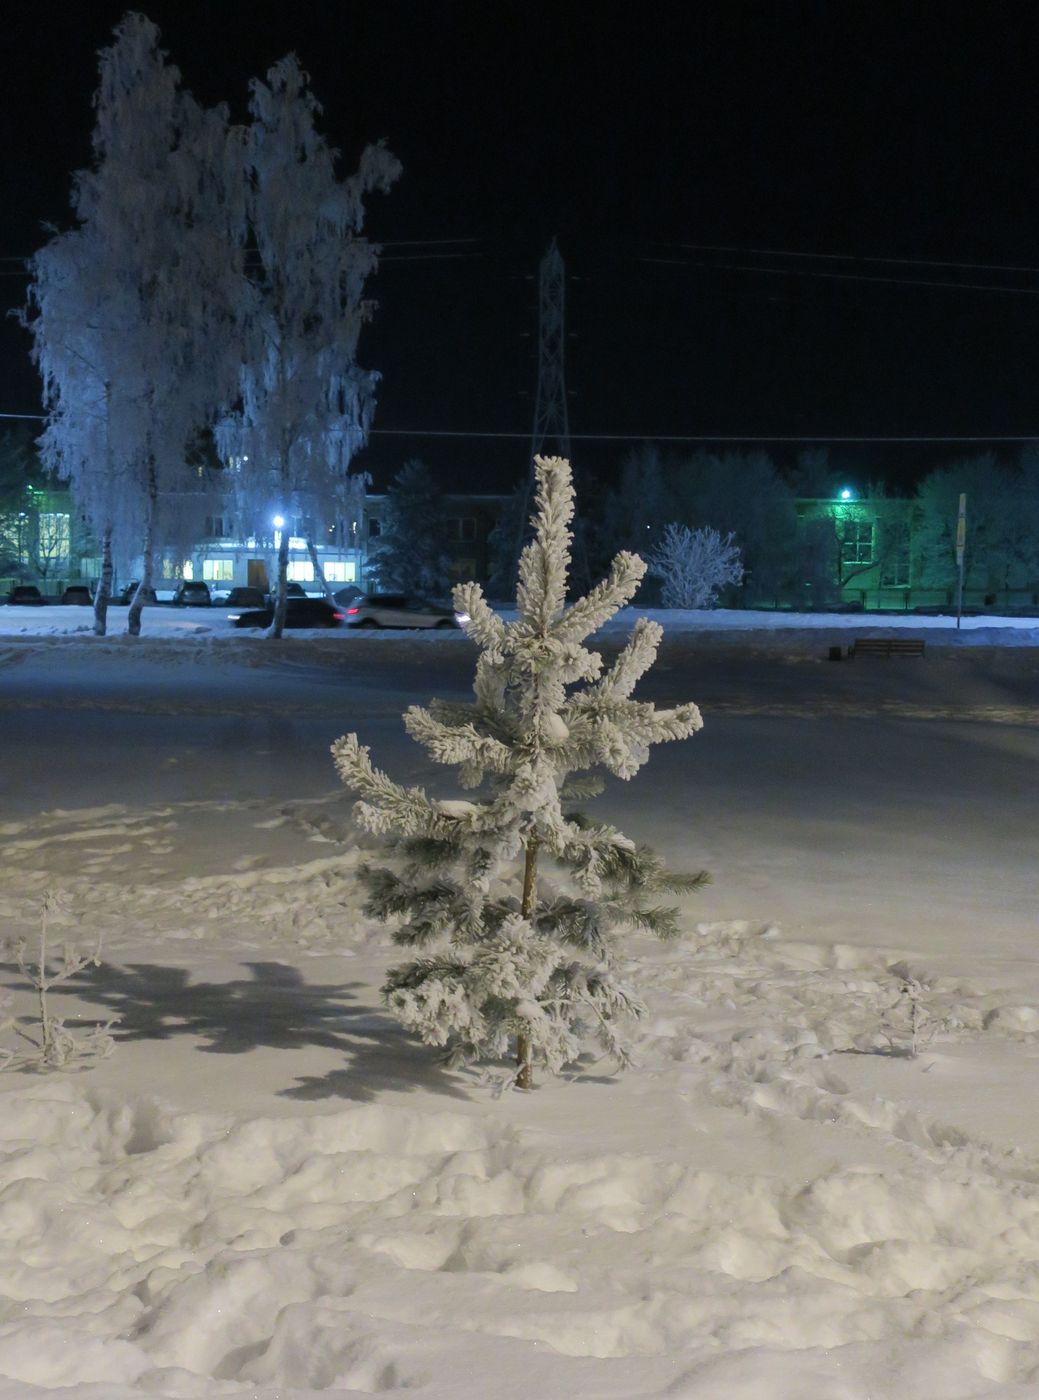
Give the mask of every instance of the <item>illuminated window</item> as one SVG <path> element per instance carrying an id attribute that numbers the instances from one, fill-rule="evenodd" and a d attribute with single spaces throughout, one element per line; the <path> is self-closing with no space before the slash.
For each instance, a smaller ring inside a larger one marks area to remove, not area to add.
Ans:
<path id="1" fill-rule="evenodd" d="M 908 527 L 903 523 L 889 525 L 884 529 L 881 585 L 892 587 L 908 587 L 910 580 L 910 543 Z"/>
<path id="2" fill-rule="evenodd" d="M 290 561 L 287 566 L 287 578 L 292 581 L 303 582 L 313 582 L 315 576 L 313 564 L 309 561 Z"/>
<path id="3" fill-rule="evenodd" d="M 187 581 L 192 581 L 194 577 L 193 561 L 189 560 L 184 560 L 182 567 L 182 578 Z"/>
<path id="4" fill-rule="evenodd" d="M 223 582 L 232 580 L 234 575 L 234 564 L 232 559 L 211 558 L 203 560 L 203 576 L 204 580 Z"/>
<path id="5" fill-rule="evenodd" d="M 38 527 L 39 551 L 40 557 L 54 564 L 69 560 L 71 539 L 70 532 L 70 515 L 60 513 L 40 513 Z"/>
<path id="6" fill-rule="evenodd" d="M 325 577 L 329 582 L 342 583 L 351 583 L 356 581 L 357 572 L 355 561 L 330 561 L 324 564 Z"/>
<path id="7" fill-rule="evenodd" d="M 843 522 L 841 530 L 841 558 L 844 563 L 857 564 L 867 564 L 873 561 L 873 523 L 869 521 L 848 520 Z"/>

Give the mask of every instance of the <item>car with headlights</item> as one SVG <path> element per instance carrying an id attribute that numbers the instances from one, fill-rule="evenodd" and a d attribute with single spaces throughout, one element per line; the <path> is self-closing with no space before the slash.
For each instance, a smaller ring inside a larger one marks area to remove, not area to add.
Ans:
<path id="1" fill-rule="evenodd" d="M 344 620 L 343 611 L 335 607 L 325 599 L 291 596 L 286 599 L 285 628 L 330 628 L 339 626 Z M 268 605 L 262 608 L 228 613 L 228 621 L 237 628 L 266 628 L 272 625 L 274 614 L 274 606 Z"/>
<path id="2" fill-rule="evenodd" d="M 347 625 L 359 628 L 438 628 L 443 630 L 459 627 L 465 619 L 448 606 L 403 593 L 372 593 L 358 596 L 345 608 Z"/>

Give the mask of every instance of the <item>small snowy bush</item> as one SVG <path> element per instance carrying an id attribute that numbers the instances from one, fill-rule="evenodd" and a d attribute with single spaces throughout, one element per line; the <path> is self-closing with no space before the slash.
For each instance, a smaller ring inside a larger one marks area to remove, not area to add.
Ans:
<path id="1" fill-rule="evenodd" d="M 571 806 L 603 788 L 599 776 L 575 777 L 582 770 L 601 770 L 630 779 L 647 759 L 652 743 L 687 738 L 702 727 L 694 704 L 663 710 L 632 698 L 633 688 L 654 660 L 663 629 L 643 618 L 610 669 L 581 643 L 632 598 L 646 569 L 642 560 L 629 552 L 618 555 L 607 578 L 569 608 L 565 604 L 575 496 L 566 460 L 537 458 L 536 534 L 520 558 L 516 621 L 506 623 L 489 607 L 478 584 L 460 585 L 453 595 L 468 635 L 479 647 L 472 702 L 413 706 L 404 714 L 407 732 L 439 762 L 456 766 L 462 787 L 481 792 L 472 800 L 435 800 L 420 788 L 400 786 L 374 767 L 355 733 L 336 740 L 332 750 L 341 779 L 359 795 L 355 817 L 370 832 L 387 838 L 398 868 L 365 867 L 368 914 L 400 921 L 394 939 L 417 956 L 391 971 L 382 992 L 402 1022 L 457 1063 L 516 1054 L 516 1087 L 529 1088 L 535 1060 L 556 1071 L 577 1057 L 588 1034 L 623 1064 L 629 1059 L 621 1027 L 642 1008 L 613 972 L 614 933 L 621 928 L 644 928 L 666 938 L 677 933 L 677 910 L 652 902 L 656 895 L 696 889 L 708 877 L 670 875 L 659 858 L 609 825 L 590 821 Z M 562 878 L 555 885 L 540 877 L 547 862 Z"/>
<path id="2" fill-rule="evenodd" d="M 722 537 L 718 531 L 710 528 L 692 530 L 688 526 L 672 523 L 667 526 L 660 545 L 647 556 L 650 571 L 662 580 L 662 601 L 665 607 L 696 609 L 712 607 L 721 589 L 727 585 L 739 584 L 743 577 L 741 554 L 732 534 Z"/>
<path id="3" fill-rule="evenodd" d="M 0 1069 L 30 1069 L 40 1071 L 86 1066 L 91 1062 L 109 1057 L 116 1045 L 110 1033 L 114 1020 L 77 1034 L 67 1028 L 63 1019 L 52 1015 L 47 995 L 55 985 L 75 975 L 87 967 L 100 965 L 100 934 L 93 950 L 86 954 L 73 944 L 65 941 L 60 958 L 52 957 L 49 946 L 49 923 L 66 912 L 63 902 L 53 891 L 47 894 L 42 905 L 39 941 L 35 959 L 31 958 L 26 940 L 17 942 L 12 949 L 20 971 L 36 992 L 38 1013 L 37 1035 L 24 1029 L 10 1016 L 0 1023 L 0 1031 L 11 1031 L 30 1048 L 0 1049 Z M 7 996 L 1 1003 L 6 1010 L 11 1000 Z"/>

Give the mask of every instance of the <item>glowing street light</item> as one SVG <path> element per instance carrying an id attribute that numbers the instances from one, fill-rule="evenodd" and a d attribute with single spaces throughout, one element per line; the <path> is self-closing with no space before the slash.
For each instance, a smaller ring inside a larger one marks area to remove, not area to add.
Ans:
<path id="1" fill-rule="evenodd" d="M 839 499 L 843 501 L 848 501 L 853 499 L 853 492 L 850 488 L 844 487 L 839 493 Z"/>
<path id="2" fill-rule="evenodd" d="M 276 515 L 272 518 L 272 522 L 276 529 L 280 529 L 284 526 L 285 522 L 284 518 L 280 515 Z"/>

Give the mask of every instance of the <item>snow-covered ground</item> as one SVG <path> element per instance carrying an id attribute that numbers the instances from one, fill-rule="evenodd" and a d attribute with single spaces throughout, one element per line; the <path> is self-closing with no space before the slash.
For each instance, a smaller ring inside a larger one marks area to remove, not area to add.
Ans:
<path id="1" fill-rule="evenodd" d="M 695 699 L 704 709 L 704 733 L 660 750 L 632 783 L 613 783 L 596 809 L 685 868 L 709 867 L 715 882 L 688 904 L 680 943 L 631 940 L 633 975 L 650 1007 L 633 1072 L 590 1062 L 526 1095 L 499 1092 L 501 1074 L 443 1072 L 381 1009 L 377 987 L 396 955 L 385 931 L 363 919 L 354 873 L 364 851 L 327 753 L 331 738 L 354 728 L 394 776 L 451 789 L 400 728 L 407 703 L 466 690 L 474 651 L 461 634 L 293 634 L 279 644 L 231 631 L 222 612 L 147 610 L 142 639 L 64 635 L 89 626 L 86 610 L 0 608 L 0 935 L 33 937 L 48 890 L 65 901 L 58 928 L 86 945 L 103 934 L 103 961 L 51 994 L 76 1034 L 116 1016 L 114 1054 L 80 1073 L 0 1073 L 0 1400 L 212 1400 L 404 1393 L 429 1400 L 679 1397 L 683 1400 L 1013 1400 L 1039 1396 L 1039 948 L 1036 818 L 1039 771 L 1039 629 L 1032 620 L 900 618 L 660 613 L 669 634 L 643 689 L 655 701 Z M 898 625 L 928 640 L 925 658 L 830 662 L 828 646 Z M 31 1030 L 34 999 L 9 957 L 1 975 L 20 1025 Z"/>

